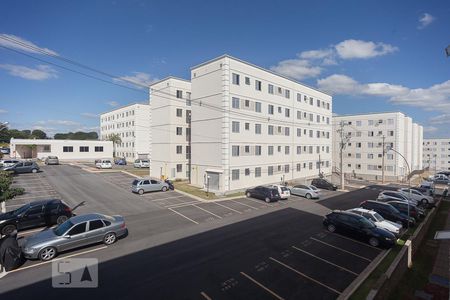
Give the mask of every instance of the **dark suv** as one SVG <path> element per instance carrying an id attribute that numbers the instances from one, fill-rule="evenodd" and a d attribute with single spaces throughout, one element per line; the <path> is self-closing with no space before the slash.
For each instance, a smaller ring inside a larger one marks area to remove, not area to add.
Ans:
<path id="1" fill-rule="evenodd" d="M 338 232 L 369 243 L 372 246 L 376 247 L 380 246 L 391 247 L 396 243 L 396 237 L 391 233 L 383 229 L 376 227 L 373 223 L 362 216 L 354 213 L 336 210 L 326 215 L 323 221 L 323 225 L 331 232 Z"/>
<path id="2" fill-rule="evenodd" d="M 408 216 L 403 214 L 393 206 L 389 204 L 371 200 L 368 200 L 361 203 L 360 207 L 370 210 L 373 210 L 380 214 L 382 217 L 392 222 L 401 223 L 404 228 L 408 227 Z M 410 217 L 409 220 L 409 226 L 414 226 L 415 222 L 414 218 Z"/>
<path id="3" fill-rule="evenodd" d="M 49 200 L 43 200 L 32 202 L 12 211 L 0 215 L 0 233 L 7 236 L 15 230 L 23 230 L 35 227 L 48 226 L 56 224 L 60 224 L 64 222 L 68 219 L 73 216 L 72 210 L 64 203 L 58 199 L 53 199 Z"/>
<path id="4" fill-rule="evenodd" d="M 329 190 L 333 190 L 333 191 L 337 190 L 337 186 L 334 184 L 333 184 L 327 180 L 322 178 L 316 178 L 312 180 L 311 185 L 312 185 L 318 188 Z"/>
<path id="5" fill-rule="evenodd" d="M 417 221 L 421 220 L 420 219 L 425 217 L 425 211 L 422 209 L 414 205 L 409 205 L 409 213 L 410 217 L 412 217 Z M 388 201 L 386 203 L 391 205 L 405 215 L 408 215 L 408 203 L 407 203 L 400 201 Z"/>
<path id="6" fill-rule="evenodd" d="M 246 196 L 264 200 L 268 203 L 271 202 L 280 200 L 280 196 L 278 190 L 275 188 L 263 186 L 256 186 L 258 187 L 251 188 L 246 190 Z"/>

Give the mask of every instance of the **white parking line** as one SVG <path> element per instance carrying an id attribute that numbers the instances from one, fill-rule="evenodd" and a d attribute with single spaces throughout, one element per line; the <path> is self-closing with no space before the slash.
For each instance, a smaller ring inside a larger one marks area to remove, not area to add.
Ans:
<path id="1" fill-rule="evenodd" d="M 244 198 L 246 199 L 260 204 L 264 204 L 268 206 L 273 207 L 273 205 L 265 202 L 264 203 L 260 201 L 255 200 L 250 198 Z"/>
<path id="2" fill-rule="evenodd" d="M 213 299 L 209 297 L 206 293 L 202 291 L 200 294 L 207 300 L 211 300 Z"/>
<path id="3" fill-rule="evenodd" d="M 275 262 L 276 262 L 281 265 L 302 276 L 324 287 L 338 294 L 339 295 L 342 293 L 338 291 L 336 289 L 332 288 L 325 284 L 308 276 L 309 275 L 304 274 L 301 272 L 280 261 L 277 260 L 272 257 L 270 257 L 268 258 Z"/>
<path id="4" fill-rule="evenodd" d="M 62 257 L 57 258 L 52 260 L 39 263 L 25 267 L 14 270 L 7 272 L 7 274 L 16 272 L 31 268 L 39 266 L 46 264 L 52 263 L 52 262 L 68 258 L 72 257 L 89 253 L 97 251 L 108 248 L 107 246 L 103 246 L 98 248 L 97 248 L 69 255 Z"/>
<path id="5" fill-rule="evenodd" d="M 353 239 L 346 237 L 335 233 L 329 232 L 325 232 L 328 234 L 329 234 L 345 239 L 362 245 L 367 247 L 375 249 L 381 252 L 382 251 L 381 249 L 370 245 Z"/>
<path id="6" fill-rule="evenodd" d="M 188 202 L 176 204 L 171 204 L 163 207 L 168 208 L 178 208 L 193 205 L 191 204 L 201 203 L 198 201 L 190 201 L 192 202 Z"/>
<path id="7" fill-rule="evenodd" d="M 171 208 L 168 208 L 168 209 L 177 214 L 192 222 L 196 224 L 200 224 L 199 223 L 188 217 L 178 212 Z"/>
<path id="8" fill-rule="evenodd" d="M 180 196 L 175 196 L 163 198 L 149 200 L 153 202 L 154 201 L 161 201 L 170 199 L 174 199 L 184 197 L 183 195 L 178 195 Z M 180 203 L 178 204 L 182 204 L 184 203 Z"/>
<path id="9" fill-rule="evenodd" d="M 318 242 L 328 246 L 336 249 L 349 254 L 354 256 L 360 258 L 369 262 L 371 262 L 371 260 L 365 257 L 361 256 L 349 251 L 343 249 L 338 247 L 325 242 L 319 240 L 312 237 L 309 238 L 311 239 Z"/>
<path id="10" fill-rule="evenodd" d="M 228 200 L 238 204 L 248 207 L 253 209 L 258 210 L 259 208 L 249 205 L 242 203 L 238 201 L 232 200 Z"/>
<path id="11" fill-rule="evenodd" d="M 277 294 L 273 291 L 266 287 L 250 276 L 243 272 L 240 272 L 241 276 L 242 275 L 260 287 L 271 294 L 271 295 L 280 300 L 284 300 L 284 298 L 283 298 Z"/>
<path id="12" fill-rule="evenodd" d="M 226 206 L 218 203 L 216 202 L 212 202 L 214 203 L 215 203 L 215 204 L 230 210 L 240 214 L 241 214 L 243 213 L 239 211 Z"/>
<path id="13" fill-rule="evenodd" d="M 209 211 L 194 204 L 191 206 L 193 206 L 202 210 L 212 215 L 218 217 L 216 218 L 222 219 L 222 217 Z"/>
<path id="14" fill-rule="evenodd" d="M 309 252 L 302 249 L 295 247 L 297 246 L 293 246 L 291 247 L 299 251 L 316 258 L 320 260 L 336 267 L 343 270 L 348 272 L 356 276 L 360 275 L 359 274 L 352 271 L 343 267 L 333 263 L 329 261 L 315 255 Z"/>

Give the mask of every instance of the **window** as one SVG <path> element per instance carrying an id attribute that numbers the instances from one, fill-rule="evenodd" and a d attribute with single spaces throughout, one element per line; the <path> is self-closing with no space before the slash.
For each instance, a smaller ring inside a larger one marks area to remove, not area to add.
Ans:
<path id="1" fill-rule="evenodd" d="M 274 153 L 274 146 L 268 146 L 268 155 L 273 155 Z"/>
<path id="2" fill-rule="evenodd" d="M 177 145 L 176 148 L 176 153 L 178 154 L 182 154 L 182 145 Z"/>
<path id="3" fill-rule="evenodd" d="M 284 171 L 285 173 L 289 173 L 289 168 L 290 170 L 289 164 L 286 164 L 284 167 Z"/>
<path id="4" fill-rule="evenodd" d="M 63 146 L 63 152 L 73 152 L 73 147 L 71 146 Z"/>
<path id="5" fill-rule="evenodd" d="M 95 146 L 95 152 L 103 152 L 103 146 Z"/>
<path id="6" fill-rule="evenodd" d="M 373 126 L 374 124 L 374 120 L 368 120 L 368 124 L 369 126 Z"/>
<path id="7" fill-rule="evenodd" d="M 244 148 L 244 152 L 248 154 L 250 153 L 250 146 L 249 145 L 245 145 Z"/>
<path id="8" fill-rule="evenodd" d="M 235 97 L 232 97 L 232 108 L 236 108 L 239 109 L 240 107 L 240 99 Z"/>
<path id="9" fill-rule="evenodd" d="M 176 116 L 178 117 L 182 117 L 182 109 L 178 108 L 176 110 Z"/>
<path id="10" fill-rule="evenodd" d="M 273 125 L 268 125 L 268 133 L 269 135 L 273 135 L 274 133 L 274 129 Z"/>
<path id="11" fill-rule="evenodd" d="M 285 153 L 287 156 L 290 152 L 290 147 L 289 146 L 285 146 Z"/>
<path id="12" fill-rule="evenodd" d="M 236 85 L 240 85 L 240 75 L 235 73 L 232 73 L 232 83 Z"/>
<path id="13" fill-rule="evenodd" d="M 285 115 L 286 117 L 290 117 L 290 109 L 286 108 L 285 109 Z"/>
<path id="14" fill-rule="evenodd" d="M 274 86 L 271 84 L 269 84 L 268 87 L 268 92 L 269 94 L 273 94 L 274 92 Z"/>
<path id="15" fill-rule="evenodd" d="M 369 159 L 373 159 L 374 155 L 370 153 L 370 154 L 367 155 L 368 160 Z"/>
<path id="16" fill-rule="evenodd" d="M 394 119 L 388 119 L 387 121 L 388 125 L 393 125 L 394 123 Z"/>
<path id="17" fill-rule="evenodd" d="M 246 85 L 250 85 L 250 78 L 249 77 L 245 77 L 245 83 Z"/>
<path id="18" fill-rule="evenodd" d="M 68 233 L 69 236 L 80 234 L 85 232 L 86 230 L 86 222 L 79 224 L 74 226 Z"/>
<path id="19" fill-rule="evenodd" d="M 250 123 L 245 123 L 245 130 L 249 130 L 250 128 Z"/>
<path id="20" fill-rule="evenodd" d="M 182 135 L 182 127 L 176 127 L 176 135 Z"/>
<path id="21" fill-rule="evenodd" d="M 309 99 L 309 104 L 312 105 L 313 105 L 313 99 L 311 96 Z"/>
<path id="22" fill-rule="evenodd" d="M 300 137 L 301 135 L 301 128 L 297 128 L 297 136 Z"/>
<path id="23" fill-rule="evenodd" d="M 268 114 L 269 114 L 273 115 L 274 113 L 274 106 L 272 105 L 268 105 Z"/>
<path id="24" fill-rule="evenodd" d="M 362 121 L 356 121 L 356 126 L 362 126 Z"/>
<path id="25" fill-rule="evenodd" d="M 290 134 L 290 128 L 289 127 L 285 127 L 285 136 L 289 136 Z"/>
<path id="26" fill-rule="evenodd" d="M 79 149 L 80 152 L 89 152 L 89 147 L 87 146 L 80 146 Z"/>
<path id="27" fill-rule="evenodd" d="M 176 167 L 177 174 L 178 173 L 182 172 L 182 164 L 177 164 Z"/>
<path id="28" fill-rule="evenodd" d="M 271 176 L 273 175 L 273 166 L 268 166 L 268 175 Z"/>
<path id="29" fill-rule="evenodd" d="M 179 99 L 183 98 L 182 93 L 184 93 L 180 90 L 177 90 L 176 93 L 176 98 L 181 98 Z"/>
<path id="30" fill-rule="evenodd" d="M 261 134 L 261 124 L 255 124 L 255 134 Z"/>
<path id="31" fill-rule="evenodd" d="M 250 100 L 244 100 L 244 106 L 246 107 L 250 107 Z"/>
<path id="32" fill-rule="evenodd" d="M 260 156 L 261 154 L 261 148 L 263 148 L 259 145 L 255 146 L 255 155 Z"/>
<path id="33" fill-rule="evenodd" d="M 43 152 L 51 152 L 51 146 L 49 145 L 44 145 L 43 150 Z"/>
<path id="34" fill-rule="evenodd" d="M 89 231 L 99 229 L 103 227 L 104 225 L 102 221 L 103 220 L 93 220 L 95 221 L 90 221 L 89 224 Z"/>
<path id="35" fill-rule="evenodd" d="M 357 158 L 361 158 L 361 153 L 356 153 L 355 156 Z"/>
<path id="36" fill-rule="evenodd" d="M 255 177 L 261 177 L 261 167 L 256 167 L 255 170 Z"/>
<path id="37" fill-rule="evenodd" d="M 239 156 L 239 146 L 233 145 L 232 148 L 232 156 Z"/>
<path id="38" fill-rule="evenodd" d="M 317 107 L 321 107 L 320 106 L 321 103 L 319 99 L 316 100 L 317 106 Z"/>
<path id="39" fill-rule="evenodd" d="M 394 136 L 394 131 L 388 131 L 388 135 L 390 136 Z"/>
<path id="40" fill-rule="evenodd" d="M 245 175 L 245 176 L 249 176 L 250 174 L 250 169 L 249 168 L 245 168 L 245 173 L 244 171 Z"/>
<path id="41" fill-rule="evenodd" d="M 301 165 L 302 164 L 298 163 L 296 165 L 296 171 L 299 172 L 301 171 Z"/>
<path id="42" fill-rule="evenodd" d="M 297 119 L 301 119 L 301 115 L 302 115 L 301 111 L 297 111 Z"/>
<path id="43" fill-rule="evenodd" d="M 255 89 L 259 91 L 261 91 L 262 84 L 261 81 L 257 80 L 255 80 Z"/>
<path id="44" fill-rule="evenodd" d="M 186 92 L 186 106 L 191 106 L 191 92 Z"/>
<path id="45" fill-rule="evenodd" d="M 301 146 L 297 146 L 297 154 L 301 154 Z"/>
<path id="46" fill-rule="evenodd" d="M 373 131 L 369 131 L 368 134 L 369 137 L 373 137 L 374 136 L 374 132 Z"/>
<path id="47" fill-rule="evenodd" d="M 285 98 L 288 98 L 289 100 L 290 96 L 290 90 L 287 90 L 286 88 L 285 93 Z"/>
<path id="48" fill-rule="evenodd" d="M 261 102 L 255 102 L 255 111 L 257 112 L 261 112 Z"/>
<path id="49" fill-rule="evenodd" d="M 356 144 L 356 148 L 361 148 L 362 144 L 361 142 L 357 142 Z"/>
<path id="50" fill-rule="evenodd" d="M 232 121 L 232 132 L 235 133 L 239 133 L 240 131 L 240 123 L 236 121 Z"/>

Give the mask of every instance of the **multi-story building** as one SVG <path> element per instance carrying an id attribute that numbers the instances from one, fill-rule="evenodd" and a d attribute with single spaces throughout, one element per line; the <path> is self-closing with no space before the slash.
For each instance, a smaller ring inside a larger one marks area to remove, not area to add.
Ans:
<path id="1" fill-rule="evenodd" d="M 383 151 L 383 144 L 385 150 L 384 154 L 385 179 L 390 180 L 396 180 L 404 178 L 408 173 L 408 167 L 405 161 L 407 161 L 412 171 L 422 169 L 422 163 L 421 159 L 422 155 L 423 127 L 413 122 L 411 118 L 400 112 L 389 112 L 385 113 L 373 113 L 354 115 L 337 116 L 333 117 L 333 167 L 340 173 L 340 144 L 342 140 L 346 140 L 347 142 L 343 151 L 343 173 L 356 177 L 362 177 L 368 179 L 382 179 Z M 393 150 L 397 151 L 406 158 L 404 159 Z"/>
<path id="2" fill-rule="evenodd" d="M 227 55 L 223 55 L 212 60 L 191 68 L 192 96 L 192 158 L 191 179 L 193 184 L 220 193 L 242 189 L 252 186 L 290 180 L 317 177 L 319 173 L 331 174 L 331 134 L 332 96 L 265 69 Z"/>
<path id="3" fill-rule="evenodd" d="M 149 158 L 150 144 L 150 106 L 147 104 L 141 104 L 137 103 L 118 108 L 112 111 L 101 114 L 100 119 L 100 140 L 106 140 L 113 134 L 118 134 L 121 139 L 121 143 L 114 145 L 115 149 L 115 155 L 118 157 L 124 157 L 126 160 L 131 161 L 138 158 L 145 159 Z"/>
<path id="4" fill-rule="evenodd" d="M 430 170 L 434 170 L 438 171 L 445 170 L 450 170 L 450 138 L 433 138 L 429 139 L 423 139 L 423 155 L 422 159 L 424 167 L 429 167 Z"/>
<path id="5" fill-rule="evenodd" d="M 169 77 L 150 85 L 150 91 L 151 125 L 150 129 L 151 135 L 151 164 L 150 175 L 156 177 L 174 178 L 185 179 L 189 177 L 189 169 L 190 149 L 189 145 L 190 131 L 191 97 L 191 85 L 190 81 L 173 77 Z"/>

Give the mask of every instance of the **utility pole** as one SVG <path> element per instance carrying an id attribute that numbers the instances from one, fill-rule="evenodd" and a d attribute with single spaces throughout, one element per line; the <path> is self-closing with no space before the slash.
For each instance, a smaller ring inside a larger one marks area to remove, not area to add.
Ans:
<path id="1" fill-rule="evenodd" d="M 382 182 L 384 185 L 385 181 L 385 156 L 386 152 L 385 147 L 385 137 L 383 134 L 382 138 L 383 142 L 382 143 Z"/>
<path id="2" fill-rule="evenodd" d="M 341 121 L 339 125 L 339 129 L 336 131 L 339 133 L 340 139 L 339 145 L 340 155 L 340 173 L 341 171 L 340 177 L 340 181 L 341 189 L 344 189 L 345 187 L 344 173 L 343 166 L 343 151 L 345 148 L 347 144 L 350 139 L 350 135 L 346 134 L 344 128 L 347 124 L 342 121 Z"/>

